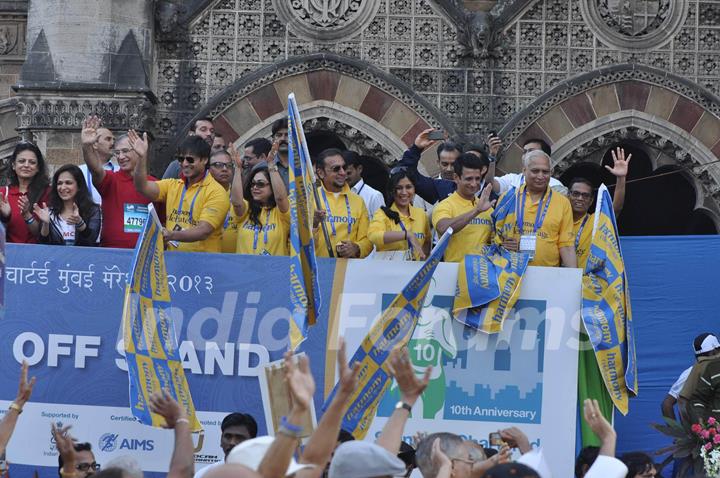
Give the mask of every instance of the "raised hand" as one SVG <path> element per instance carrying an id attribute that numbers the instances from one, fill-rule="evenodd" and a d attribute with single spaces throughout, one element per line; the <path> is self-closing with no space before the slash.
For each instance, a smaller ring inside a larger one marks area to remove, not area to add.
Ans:
<path id="1" fill-rule="evenodd" d="M 315 209 L 314 213 L 313 222 L 313 228 L 317 228 L 320 224 L 320 223 L 324 221 L 327 214 L 327 212 L 323 209 Z"/>
<path id="2" fill-rule="evenodd" d="M 585 420 L 592 430 L 598 437 L 602 443 L 600 454 L 614 456 L 616 437 L 616 433 L 611 424 L 606 420 L 601 411 L 597 400 L 587 398 L 584 402 L 583 411 Z"/>
<path id="3" fill-rule="evenodd" d="M 434 468 L 438 471 L 437 476 L 449 476 L 452 469 L 452 461 L 442 449 L 440 445 L 440 438 L 436 438 L 432 444 L 431 457 Z"/>
<path id="4" fill-rule="evenodd" d="M 280 146 L 281 140 L 279 139 L 275 139 L 272 144 L 272 145 L 271 149 L 267 155 L 268 164 L 270 164 L 270 162 L 276 158 Z"/>
<path id="5" fill-rule="evenodd" d="M 346 350 L 346 343 L 344 338 L 340 338 L 340 342 L 337 357 L 337 365 L 339 377 L 339 381 L 338 394 L 348 397 L 354 392 L 357 386 L 359 373 L 361 367 L 359 362 L 355 362 L 351 368 L 348 364 Z"/>
<path id="6" fill-rule="evenodd" d="M 72 213 L 65 221 L 69 224 L 76 225 L 80 224 L 84 221 L 83 220 L 80 214 L 77 204 L 74 201 L 73 206 Z"/>
<path id="7" fill-rule="evenodd" d="M 303 355 L 299 356 L 297 366 L 294 361 L 292 352 L 288 351 L 285 355 L 284 359 L 285 363 L 285 378 L 290 394 L 292 401 L 292 408 L 298 411 L 304 411 L 309 409 L 315 390 L 315 382 L 310 370 L 308 357 Z"/>
<path id="8" fill-rule="evenodd" d="M 402 402 L 412 406 L 422 394 L 429 382 L 432 366 L 428 366 L 422 379 L 419 379 L 415 373 L 410 360 L 409 354 L 406 347 L 397 347 L 392 350 L 388 359 L 388 368 L 390 373 L 395 379 L 399 388 Z"/>
<path id="9" fill-rule="evenodd" d="M 0 213 L 2 216 L 8 218 L 11 214 L 11 207 L 5 195 L 0 194 Z"/>
<path id="10" fill-rule="evenodd" d="M 478 213 L 483 212 L 495 206 L 495 200 L 491 201 L 489 200 L 492 190 L 492 184 L 487 184 L 484 188 L 475 206 Z"/>
<path id="11" fill-rule="evenodd" d="M 156 392 L 149 397 L 149 405 L 151 411 L 162 416 L 166 420 L 165 428 L 174 428 L 178 420 L 183 419 L 187 420 L 185 411 L 165 388 L 160 392 Z"/>
<path id="12" fill-rule="evenodd" d="M 496 158 L 502 146 L 502 140 L 497 136 L 493 135 L 489 135 L 487 144 L 488 146 L 488 150 L 489 156 Z"/>
<path id="13" fill-rule="evenodd" d="M 526 435 L 518 427 L 511 427 L 499 431 L 502 438 L 511 448 L 518 448 L 522 454 L 529 452 L 532 448 Z"/>
<path id="14" fill-rule="evenodd" d="M 605 168 L 612 173 L 615 177 L 626 177 L 628 173 L 629 162 L 633 154 L 629 154 L 626 158 L 624 149 L 618 146 L 615 150 L 611 150 L 611 154 L 613 159 L 613 163 L 614 163 L 612 168 L 606 165 L 605 164 Z"/>
<path id="15" fill-rule="evenodd" d="M 131 148 L 137 153 L 139 157 L 147 157 L 147 154 L 149 145 L 146 131 L 141 138 L 135 130 L 128 130 L 128 138 Z"/>
<path id="16" fill-rule="evenodd" d="M 41 207 L 38 203 L 34 204 L 33 208 L 33 212 L 38 218 L 42 223 L 49 224 L 50 220 L 50 212 L 47 204 L 43 202 Z"/>
<path id="17" fill-rule="evenodd" d="M 84 145 L 90 145 L 94 144 L 97 140 L 98 134 L 97 129 L 100 127 L 101 123 L 100 119 L 96 116 L 90 115 L 83 121 L 81 133 L 81 143 Z"/>
<path id="18" fill-rule="evenodd" d="M 240 154 L 237 150 L 234 143 L 231 143 L 227 150 L 229 155 L 231 159 L 234 164 L 236 171 L 242 171 L 243 165 L 242 158 Z"/>
<path id="19" fill-rule="evenodd" d="M 435 129 L 431 128 L 425 130 L 418 134 L 414 142 L 415 146 L 422 151 L 430 147 L 437 142 L 428 138 L 428 135 Z"/>
<path id="20" fill-rule="evenodd" d="M 75 470 L 75 465 L 77 461 L 77 454 L 74 448 L 75 439 L 69 434 L 70 425 L 60 428 L 57 427 L 55 423 L 51 423 L 51 432 L 54 438 L 56 447 L 63 461 L 63 471 L 67 472 L 67 474 L 72 474 Z"/>
<path id="21" fill-rule="evenodd" d="M 36 377 L 34 377 L 28 381 L 28 363 L 23 360 L 20 377 L 18 391 L 16 397 L 14 401 L 21 409 L 30 398 L 36 381 Z"/>

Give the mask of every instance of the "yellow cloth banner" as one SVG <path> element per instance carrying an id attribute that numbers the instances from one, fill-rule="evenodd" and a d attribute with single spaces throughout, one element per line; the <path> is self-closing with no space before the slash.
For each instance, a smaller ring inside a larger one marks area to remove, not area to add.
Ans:
<path id="1" fill-rule="evenodd" d="M 152 204 L 149 204 L 149 215 L 136 246 L 129 281 L 126 287 L 123 314 L 123 338 L 128 370 L 131 412 L 141 423 L 161 428 L 166 423 L 161 416 L 151 412 L 148 406 L 148 400 L 151 394 L 166 389 L 185 410 L 189 418 L 192 431 L 201 431 L 202 427 L 196 416 L 195 409 L 178 351 L 177 337 L 172 319 L 164 312 L 170 305 L 170 296 L 166 271 L 160 221 Z"/>

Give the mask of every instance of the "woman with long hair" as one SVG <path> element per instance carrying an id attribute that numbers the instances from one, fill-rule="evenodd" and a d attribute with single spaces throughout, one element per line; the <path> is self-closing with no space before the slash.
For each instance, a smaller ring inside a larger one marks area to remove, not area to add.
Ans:
<path id="1" fill-rule="evenodd" d="M 368 228 L 368 237 L 375 246 L 377 251 L 408 251 L 414 260 L 424 260 L 429 253 L 431 237 L 429 223 L 426 213 L 421 209 L 413 206 L 416 182 L 414 176 L 405 170 L 401 170 L 390 176 L 387 191 L 387 199 L 391 206 L 383 206 L 375 214 Z"/>
<path id="2" fill-rule="evenodd" d="M 246 184 L 243 185 L 241 158 L 235 148 L 229 150 L 235 164 L 236 170 L 231 189 L 231 199 L 238 227 L 236 252 L 241 254 L 262 255 L 289 255 L 289 238 L 290 220 L 288 195 L 284 182 L 276 164 L 267 165 L 263 163 L 258 164 L 248 173 Z M 273 157 L 277 147 L 276 143 L 268 157 Z"/>
<path id="3" fill-rule="evenodd" d="M 35 204 L 34 211 L 41 223 L 39 239 L 41 243 L 61 245 L 96 246 L 101 224 L 101 216 L 100 207 L 92 201 L 88 188 L 81 170 L 75 165 L 68 164 L 60 167 L 53 176 L 52 184 L 49 195 L 49 204 L 43 203 L 42 206 Z"/>
<path id="4" fill-rule="evenodd" d="M 36 145 L 28 142 L 21 142 L 16 145 L 12 154 L 10 165 L 9 184 L 0 189 L 0 217 L 6 228 L 6 241 L 14 243 L 36 243 L 40 228 L 39 220 L 33 213 L 33 206 L 37 203 L 47 201 L 49 179 L 46 165 L 42 153 Z"/>

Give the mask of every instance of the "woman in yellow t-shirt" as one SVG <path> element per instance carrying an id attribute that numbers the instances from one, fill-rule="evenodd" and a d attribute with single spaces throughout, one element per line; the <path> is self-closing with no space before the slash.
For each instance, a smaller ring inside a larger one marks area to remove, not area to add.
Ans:
<path id="1" fill-rule="evenodd" d="M 430 251 L 430 244 L 431 238 L 429 222 L 426 214 L 423 210 L 412 205 L 415 194 L 415 177 L 403 170 L 394 174 L 390 178 L 388 186 L 388 195 L 392 203 L 389 207 L 383 206 L 380 210 L 376 211 L 368 229 L 368 237 L 378 251 L 401 251 L 409 249 L 414 260 L 424 260 Z"/>
<path id="2" fill-rule="evenodd" d="M 241 254 L 285 256 L 289 255 L 289 236 L 290 224 L 289 203 L 286 188 L 275 163 L 268 166 L 262 164 L 253 168 L 248 176 L 248 180 L 243 189 L 243 180 L 240 174 L 236 174 L 233 180 L 231 192 L 231 199 L 237 219 L 237 243 L 236 252 Z"/>

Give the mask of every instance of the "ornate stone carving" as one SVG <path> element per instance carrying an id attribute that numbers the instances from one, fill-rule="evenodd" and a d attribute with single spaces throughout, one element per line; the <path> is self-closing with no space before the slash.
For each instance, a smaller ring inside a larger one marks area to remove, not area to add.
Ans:
<path id="1" fill-rule="evenodd" d="M 333 42 L 347 38 L 364 29 L 371 22 L 381 3 L 377 1 L 357 0 L 272 0 L 279 16 L 289 29 L 299 37 L 322 42 Z"/>
<path id="2" fill-rule="evenodd" d="M 624 50 L 640 51 L 653 49 L 659 47 L 676 34 L 685 22 L 688 12 L 688 0 L 580 0 L 580 10 L 588 25 L 599 38 L 609 45 Z"/>
<path id="3" fill-rule="evenodd" d="M 635 37 L 646 35 L 656 30 L 667 20 L 670 10 L 670 0 L 598 0 L 598 10 L 601 17 L 609 27 L 624 35 Z"/>
<path id="4" fill-rule="evenodd" d="M 15 48 L 17 44 L 18 38 L 18 32 L 19 26 L 16 24 L 0 24 L 0 55 L 5 55 L 11 53 Z"/>
<path id="5" fill-rule="evenodd" d="M 482 12 L 466 12 L 463 19 L 457 24 L 458 32 L 457 40 L 461 47 L 460 54 L 463 57 L 469 57 L 479 59 L 500 58 L 504 55 L 506 47 L 506 40 L 503 31 L 503 25 L 495 15 Z"/>
<path id="6" fill-rule="evenodd" d="M 330 131 L 338 135 L 345 143 L 349 148 L 358 152 L 363 155 L 375 157 L 387 164 L 391 163 L 395 158 L 391 152 L 381 144 L 361 131 L 355 128 L 335 119 L 323 117 L 319 117 L 303 121 L 303 128 L 306 133 L 317 131 Z"/>
<path id="7" fill-rule="evenodd" d="M 70 99 L 66 96 L 62 98 L 52 97 L 41 98 L 19 96 L 17 102 L 17 110 L 18 130 L 79 130 L 85 117 L 92 114 L 99 116 L 105 126 L 111 129 L 127 130 L 129 128 L 143 130 L 153 130 L 155 112 L 152 103 L 146 99 L 134 98 L 110 100 L 87 98 Z"/>

